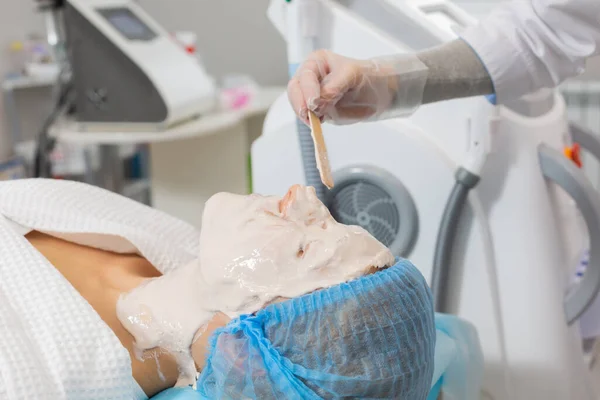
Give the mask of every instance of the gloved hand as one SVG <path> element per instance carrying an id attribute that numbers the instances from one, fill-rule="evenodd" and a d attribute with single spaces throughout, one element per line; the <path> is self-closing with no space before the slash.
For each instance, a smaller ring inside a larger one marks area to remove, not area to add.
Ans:
<path id="1" fill-rule="evenodd" d="M 320 50 L 311 54 L 299 68 L 287 87 L 289 99 L 298 117 L 308 124 L 308 109 L 312 110 L 322 120 L 340 124 L 352 123 L 367 119 L 381 119 L 409 114 L 420 105 L 428 69 L 416 56 L 411 54 L 376 58 L 368 60 L 358 60 L 345 57 L 326 50 Z"/>

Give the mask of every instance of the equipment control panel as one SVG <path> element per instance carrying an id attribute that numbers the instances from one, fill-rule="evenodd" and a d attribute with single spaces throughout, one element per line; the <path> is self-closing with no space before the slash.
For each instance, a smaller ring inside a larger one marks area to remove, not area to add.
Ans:
<path id="1" fill-rule="evenodd" d="M 130 9 L 126 7 L 119 7 L 115 8 L 102 8 L 97 10 L 119 33 L 129 40 L 138 41 L 150 41 L 156 38 L 157 34 L 153 31 Z"/>

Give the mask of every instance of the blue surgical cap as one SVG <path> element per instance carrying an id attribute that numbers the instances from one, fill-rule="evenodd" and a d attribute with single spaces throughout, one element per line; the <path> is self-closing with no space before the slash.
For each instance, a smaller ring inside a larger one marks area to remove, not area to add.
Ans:
<path id="1" fill-rule="evenodd" d="M 344 398 L 425 400 L 430 390 L 434 368 L 434 355 L 436 334 L 431 293 L 424 278 L 412 264 L 405 260 L 399 260 L 393 267 L 349 282 L 269 306 L 253 315 L 244 315 L 215 332 L 212 338 L 209 358 L 197 384 L 197 391 L 206 399 L 309 399 L 333 399 Z"/>

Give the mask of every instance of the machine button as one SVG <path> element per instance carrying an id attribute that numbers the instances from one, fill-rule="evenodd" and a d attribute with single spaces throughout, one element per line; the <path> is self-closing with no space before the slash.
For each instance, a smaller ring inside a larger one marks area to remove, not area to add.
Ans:
<path id="1" fill-rule="evenodd" d="M 565 147 L 564 152 L 565 156 L 569 159 L 571 160 L 580 168 L 582 167 L 581 154 L 581 149 L 579 144 L 578 143 L 574 143 L 571 147 Z"/>

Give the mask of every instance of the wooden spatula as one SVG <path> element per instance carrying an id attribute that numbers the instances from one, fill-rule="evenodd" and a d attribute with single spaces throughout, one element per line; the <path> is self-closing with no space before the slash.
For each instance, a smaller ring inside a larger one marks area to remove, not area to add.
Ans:
<path id="1" fill-rule="evenodd" d="M 316 157 L 317 167 L 320 173 L 321 179 L 324 185 L 330 189 L 334 187 L 334 183 L 329 162 L 327 150 L 322 131 L 321 123 L 318 117 L 310 110 L 308 112 L 312 137 L 313 139 Z"/>

